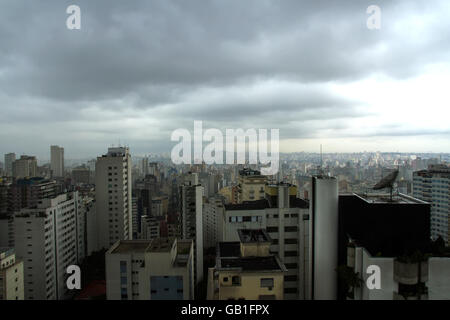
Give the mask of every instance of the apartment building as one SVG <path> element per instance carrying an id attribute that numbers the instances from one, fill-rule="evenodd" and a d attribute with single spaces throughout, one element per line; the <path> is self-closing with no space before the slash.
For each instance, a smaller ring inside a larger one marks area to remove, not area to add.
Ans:
<path id="1" fill-rule="evenodd" d="M 180 198 L 179 196 L 180 204 L 180 223 L 182 239 L 192 239 L 194 242 L 194 267 L 196 283 L 199 283 L 203 278 L 203 216 L 202 212 L 203 204 L 203 188 L 199 183 L 198 178 L 198 174 L 190 172 L 184 176 L 184 180 L 180 187 Z"/>
<path id="2" fill-rule="evenodd" d="M 131 160 L 131 155 L 127 147 L 115 147 L 109 148 L 107 154 L 97 158 L 95 173 L 96 197 L 96 207 L 98 219 L 99 235 L 99 244 L 101 248 L 109 248 L 119 240 L 132 239 L 132 195 L 131 190 L 132 186 L 131 179 L 131 171 L 132 167 Z"/>
<path id="3" fill-rule="evenodd" d="M 450 225 L 449 221 L 450 217 L 450 167 L 445 165 L 432 165 L 426 170 L 417 171 L 413 173 L 413 196 L 417 198 L 425 201 L 431 204 L 430 226 L 431 236 L 434 240 L 441 236 L 447 244 L 450 245 Z"/>
<path id="4" fill-rule="evenodd" d="M 308 298 L 309 254 L 309 205 L 307 201 L 297 198 L 297 187 L 291 184 L 279 183 L 264 186 L 265 194 L 265 199 L 245 202 L 240 204 L 226 204 L 222 222 L 223 228 L 222 232 L 223 236 L 222 241 L 239 241 L 238 230 L 243 229 L 262 229 L 266 230 L 271 239 L 270 252 L 278 256 L 287 269 L 284 275 L 284 299 L 304 299 Z"/>
<path id="5" fill-rule="evenodd" d="M 69 265 L 78 264 L 84 256 L 84 234 L 79 228 L 84 224 L 80 221 L 80 212 L 79 207 L 81 203 L 77 192 L 60 194 L 52 199 L 44 199 L 39 201 L 36 207 L 23 209 L 14 215 L 15 245 L 16 255 L 24 261 L 24 287 L 26 300 L 58 300 L 67 298 L 71 295 L 66 286 L 67 275 L 66 270 Z"/>
<path id="6" fill-rule="evenodd" d="M 64 148 L 55 145 L 50 147 L 50 148 L 51 161 L 50 166 L 52 174 L 52 177 L 64 177 Z"/>
<path id="7" fill-rule="evenodd" d="M 24 272 L 23 261 L 16 258 L 14 248 L 0 248 L 0 300 L 24 300 Z"/>
<path id="8" fill-rule="evenodd" d="M 241 203 L 245 201 L 253 201 L 263 199 L 265 198 L 265 185 L 268 181 L 267 176 L 261 175 L 260 171 L 254 170 L 247 168 L 245 168 L 239 171 L 237 189 L 238 203 Z"/>
<path id="9" fill-rule="evenodd" d="M 36 157 L 24 155 L 19 158 L 12 163 L 12 173 L 13 177 L 17 179 L 26 178 L 36 177 L 37 175 L 37 161 Z"/>
<path id="10" fill-rule="evenodd" d="M 284 265 L 277 256 L 270 253 L 270 249 L 271 241 L 269 235 L 263 230 L 252 230 L 240 229 L 238 232 L 239 242 L 220 242 L 217 246 L 217 250 L 216 267 L 208 269 L 208 300 L 283 300 L 284 296 L 284 276 L 287 270 Z"/>
<path id="11" fill-rule="evenodd" d="M 106 272 L 107 300 L 189 300 L 194 299 L 195 282 L 194 273 L 194 252 L 192 239 L 187 241 L 170 238 L 158 238 L 151 240 L 127 240 L 119 241 L 112 246 L 105 255 L 106 262 Z"/>
<path id="12" fill-rule="evenodd" d="M 223 228 L 222 223 L 224 211 L 224 204 L 225 200 L 223 196 L 216 195 L 216 196 L 205 199 L 203 205 L 203 230 L 204 248 L 215 248 L 218 242 L 220 242 L 223 237 L 222 234 Z"/>

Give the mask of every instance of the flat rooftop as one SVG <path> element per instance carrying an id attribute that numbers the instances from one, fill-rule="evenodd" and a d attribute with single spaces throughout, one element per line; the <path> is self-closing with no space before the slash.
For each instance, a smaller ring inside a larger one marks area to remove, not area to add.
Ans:
<path id="1" fill-rule="evenodd" d="M 240 255 L 240 242 L 220 242 L 218 245 L 219 248 L 218 257 L 222 258 L 227 257 L 239 257 Z"/>
<path id="2" fill-rule="evenodd" d="M 271 242 L 271 240 L 267 232 L 261 229 L 239 229 L 238 232 L 239 238 L 242 243 L 264 243 Z"/>
<path id="3" fill-rule="evenodd" d="M 392 202 L 390 198 L 390 194 L 386 193 L 385 194 L 375 193 L 370 193 L 366 194 L 360 193 L 355 193 L 355 195 L 368 203 L 377 204 L 427 204 L 427 202 L 421 200 L 413 197 L 402 194 L 392 194 Z"/>
<path id="4" fill-rule="evenodd" d="M 217 267 L 221 270 L 228 269 L 238 269 L 242 271 L 278 271 L 280 272 L 285 271 L 285 267 L 279 262 L 275 256 L 270 256 L 268 257 L 257 257 L 235 258 L 224 258 L 220 259 L 220 266 Z"/>
<path id="5" fill-rule="evenodd" d="M 169 252 L 172 248 L 175 239 L 173 238 L 157 238 L 152 240 L 150 246 L 148 247 L 148 251 L 151 252 Z"/>
<path id="6" fill-rule="evenodd" d="M 120 243 L 110 252 L 113 254 L 118 254 L 134 252 L 135 253 L 142 253 L 146 251 L 149 246 L 151 242 L 151 240 L 126 240 L 124 241 L 120 241 Z"/>
<path id="7" fill-rule="evenodd" d="M 257 271 L 264 272 L 283 272 L 287 271 L 286 267 L 280 261 L 277 257 L 273 255 L 264 257 L 241 257 L 240 246 L 240 242 L 220 242 L 218 245 L 218 255 L 216 261 L 216 268 L 219 270 Z"/>
<path id="8" fill-rule="evenodd" d="M 251 201 L 244 201 L 243 203 L 239 204 L 226 204 L 224 208 L 228 211 L 247 210 L 262 210 L 270 207 L 268 202 L 267 199 L 259 199 L 261 200 Z"/>

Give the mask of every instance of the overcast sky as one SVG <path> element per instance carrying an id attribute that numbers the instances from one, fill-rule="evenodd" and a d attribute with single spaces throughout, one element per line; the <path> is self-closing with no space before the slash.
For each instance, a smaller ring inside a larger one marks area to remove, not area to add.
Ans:
<path id="1" fill-rule="evenodd" d="M 280 128 L 281 152 L 318 151 L 321 143 L 325 152 L 384 151 L 450 152 L 450 0 L 354 0 L 327 1 L 313 0 L 218 0 L 48 1 L 0 0 L 0 153 L 13 152 L 34 155 L 48 160 L 50 144 L 62 145 L 66 151 L 66 158 L 80 158 L 104 154 L 108 146 L 127 143 L 134 155 L 168 151 L 177 143 L 170 141 L 171 132 L 179 127 L 193 131 L 193 120 L 202 120 L 204 128 Z M 68 30 L 66 9 L 71 3 L 81 7 L 81 30 Z M 369 30 L 366 25 L 368 6 L 373 4 L 381 7 L 381 30 Z"/>

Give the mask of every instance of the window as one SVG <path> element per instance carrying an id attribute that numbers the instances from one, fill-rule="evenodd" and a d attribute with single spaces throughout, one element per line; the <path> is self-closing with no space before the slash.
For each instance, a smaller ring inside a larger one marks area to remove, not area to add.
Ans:
<path id="1" fill-rule="evenodd" d="M 297 263 L 286 263 L 285 265 L 287 269 L 297 269 L 298 266 Z"/>
<path id="2" fill-rule="evenodd" d="M 125 261 L 120 261 L 120 269 L 121 273 L 123 273 L 127 271 L 127 262 Z"/>
<path id="3" fill-rule="evenodd" d="M 297 244 L 298 242 L 298 240 L 294 238 L 292 239 L 285 239 L 284 243 L 287 244 Z"/>
<path id="4" fill-rule="evenodd" d="M 294 257 L 298 256 L 298 252 L 296 251 L 285 251 L 285 257 Z"/>
<path id="5" fill-rule="evenodd" d="M 270 233 L 271 232 L 273 233 L 278 232 L 278 227 L 268 227 L 267 226 L 266 231 Z"/>
<path id="6" fill-rule="evenodd" d="M 298 278 L 297 275 L 286 275 L 284 278 L 285 281 L 297 281 Z"/>
<path id="7" fill-rule="evenodd" d="M 121 288 L 121 298 L 122 300 L 126 300 L 128 299 L 127 288 Z"/>
<path id="8" fill-rule="evenodd" d="M 261 278 L 260 283 L 261 288 L 273 288 L 274 284 L 274 279 L 272 278 Z"/>
<path id="9" fill-rule="evenodd" d="M 286 226 L 285 228 L 285 232 L 297 232 L 298 228 L 297 230 L 297 226 Z"/>
<path id="10" fill-rule="evenodd" d="M 233 276 L 232 279 L 232 285 L 236 286 L 240 286 L 241 285 L 241 281 L 240 276 Z"/>
<path id="11" fill-rule="evenodd" d="M 284 291 L 284 293 L 289 294 L 297 294 L 297 288 L 285 288 Z"/>

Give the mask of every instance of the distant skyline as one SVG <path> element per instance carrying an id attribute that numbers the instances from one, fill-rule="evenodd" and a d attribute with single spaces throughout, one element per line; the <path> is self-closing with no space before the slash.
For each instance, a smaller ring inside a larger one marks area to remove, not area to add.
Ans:
<path id="1" fill-rule="evenodd" d="M 81 30 L 67 30 L 66 25 L 66 9 L 73 1 L 48 0 L 44 2 L 17 0 L 3 0 L 0 12 L 0 106 L 2 121 L 0 127 L 0 154 L 10 153 L 35 155 L 40 159 L 50 159 L 50 145 L 64 146 L 66 159 L 93 158 L 105 153 L 108 147 L 119 142 L 129 145 L 133 155 L 168 152 L 176 143 L 170 141 L 171 132 L 179 127 L 193 131 L 193 120 L 201 120 L 206 128 L 280 128 L 280 152 L 318 152 L 321 143 L 325 152 L 354 152 L 369 151 L 450 153 L 450 89 L 450 2 L 446 0 L 352 0 L 344 1 L 306 0 L 190 1 L 176 0 L 154 1 L 76 1 L 82 12 Z M 366 27 L 367 7 L 374 4 L 381 8 L 381 30 L 370 30 Z"/>

